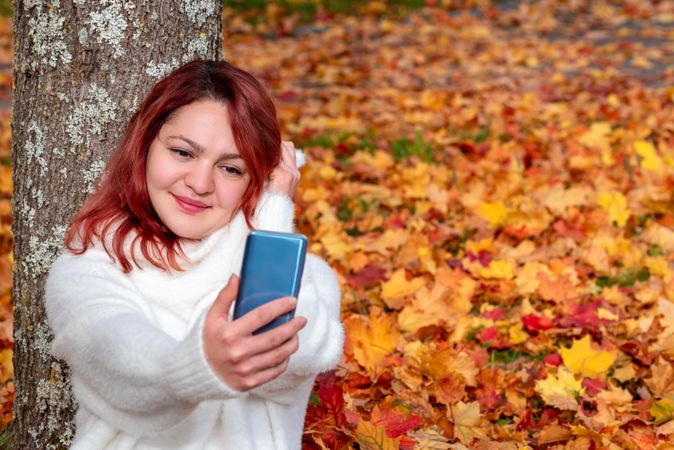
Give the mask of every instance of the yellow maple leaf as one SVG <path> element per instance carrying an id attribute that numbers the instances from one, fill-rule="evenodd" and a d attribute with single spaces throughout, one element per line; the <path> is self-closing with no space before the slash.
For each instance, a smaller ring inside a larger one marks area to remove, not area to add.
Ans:
<path id="1" fill-rule="evenodd" d="M 372 252 L 377 252 L 383 255 L 388 256 L 391 250 L 395 250 L 398 249 L 409 240 L 410 236 L 409 230 L 401 229 L 388 229 L 374 240 L 366 245 L 365 250 Z"/>
<path id="2" fill-rule="evenodd" d="M 421 198 L 427 198 L 428 194 L 428 187 L 431 182 L 428 164 L 421 162 L 411 168 L 403 172 L 401 177 L 403 182 L 401 187 L 403 194 L 406 198 L 416 199 Z"/>
<path id="3" fill-rule="evenodd" d="M 496 227 L 500 226 L 506 223 L 511 212 L 501 200 L 496 202 L 485 202 L 478 204 L 476 213 L 479 217 L 488 222 L 491 226 Z"/>
<path id="4" fill-rule="evenodd" d="M 602 162 L 606 165 L 612 165 L 616 163 L 611 152 L 610 145 L 610 141 L 611 125 L 606 122 L 598 122 L 592 124 L 590 128 L 587 132 L 580 136 L 579 141 L 587 147 L 599 149 L 601 154 Z"/>
<path id="5" fill-rule="evenodd" d="M 386 366 L 387 357 L 395 351 L 400 335 L 392 316 L 371 310 L 368 318 L 356 315 L 347 318 L 344 322 L 348 338 L 347 351 L 351 352 L 358 363 L 365 368 L 375 377 L 381 369 Z"/>
<path id="6" fill-rule="evenodd" d="M 649 270 L 651 274 L 656 275 L 662 277 L 663 281 L 667 282 L 672 279 L 672 272 L 669 268 L 669 263 L 664 257 L 660 256 L 653 257 L 647 257 L 644 262 L 646 266 Z"/>
<path id="7" fill-rule="evenodd" d="M 356 429 L 356 439 L 361 449 L 368 450 L 397 450 L 400 444 L 401 436 L 394 438 L 388 436 L 383 425 L 375 425 L 368 421 L 360 420 Z"/>
<path id="8" fill-rule="evenodd" d="M 527 341 L 530 337 L 528 333 L 524 331 L 522 323 L 517 323 L 509 328 L 508 333 L 510 344 L 515 345 Z"/>
<path id="9" fill-rule="evenodd" d="M 498 260 L 494 260 L 486 267 L 482 267 L 479 271 L 479 275 L 484 278 L 505 279 L 512 279 L 514 275 L 513 274 L 514 269 L 512 263 L 506 261 Z"/>
<path id="10" fill-rule="evenodd" d="M 478 241 L 468 240 L 465 244 L 465 248 L 467 252 L 471 252 L 477 255 L 480 251 L 485 250 L 489 252 L 493 251 L 494 242 L 494 238 L 488 237 L 490 238 L 485 238 Z"/>
<path id="11" fill-rule="evenodd" d="M 351 159 L 354 164 L 361 164 L 369 166 L 377 170 L 379 174 L 383 174 L 395 164 L 390 153 L 380 150 L 376 150 L 373 155 L 365 151 L 359 151 L 354 154 Z"/>
<path id="12" fill-rule="evenodd" d="M 581 340 L 574 340 L 571 348 L 562 348 L 560 351 L 564 364 L 573 373 L 580 374 L 584 377 L 594 377 L 605 374 L 615 361 L 617 356 L 617 350 L 610 351 L 600 350 L 593 350 L 591 343 L 591 339 L 589 335 L 585 335 Z"/>
<path id="13" fill-rule="evenodd" d="M 584 390 L 582 386 L 582 381 L 575 378 L 574 374 L 561 367 L 556 375 L 549 372 L 547 376 L 544 380 L 537 380 L 535 384 L 535 389 L 547 404 L 563 410 L 570 410 L 574 411 L 578 409 L 577 397 L 583 394 Z"/>
<path id="14" fill-rule="evenodd" d="M 480 439 L 488 439 L 484 428 L 480 426 L 481 420 L 480 406 L 478 401 L 467 403 L 460 401 L 450 407 L 448 412 L 451 413 L 451 418 L 454 424 L 454 432 L 457 438 L 464 444 L 470 444 L 475 438 Z"/>
<path id="15" fill-rule="evenodd" d="M 407 280 L 404 267 L 396 270 L 388 281 L 382 283 L 382 290 L 381 297 L 385 302 L 413 294 L 423 286 L 426 284 L 422 277 L 417 277 Z"/>
<path id="16" fill-rule="evenodd" d="M 611 129 L 611 125 L 607 122 L 596 122 L 591 125 L 590 129 L 581 135 L 578 139 L 580 143 L 588 147 L 604 148 L 610 145 L 609 136 Z"/>
<path id="17" fill-rule="evenodd" d="M 600 207 L 602 207 L 609 215 L 611 222 L 615 222 L 618 226 L 623 227 L 627 222 L 631 214 L 627 204 L 627 200 L 623 195 L 623 194 L 617 191 L 605 191 L 600 193 L 597 200 Z"/>
<path id="18" fill-rule="evenodd" d="M 663 169 L 663 162 L 652 143 L 644 140 L 639 140 L 634 143 L 634 150 L 641 158 L 640 164 L 642 168 L 654 172 L 660 173 Z"/>
<path id="19" fill-rule="evenodd" d="M 328 197 L 328 191 L 322 186 L 317 186 L 304 189 L 302 193 L 302 198 L 304 202 L 311 203 L 316 202 L 320 200 L 326 200 Z"/>
<path id="20" fill-rule="evenodd" d="M 345 238 L 343 237 L 341 233 L 331 231 L 320 238 L 320 242 L 331 257 L 337 260 L 345 258 L 351 249 Z"/>

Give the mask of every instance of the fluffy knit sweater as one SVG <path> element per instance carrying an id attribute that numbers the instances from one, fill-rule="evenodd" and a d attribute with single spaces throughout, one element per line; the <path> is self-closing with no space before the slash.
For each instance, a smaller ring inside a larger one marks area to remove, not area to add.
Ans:
<path id="1" fill-rule="evenodd" d="M 231 274 L 239 272 L 248 228 L 241 213 L 226 226 L 199 242 L 182 246 L 189 259 L 183 272 L 164 272 L 145 261 L 125 275 L 99 245 L 78 256 L 65 252 L 53 264 L 46 285 L 46 306 L 49 323 L 54 335 L 52 353 L 71 366 L 73 391 L 79 406 L 76 416 L 76 434 L 71 448 L 76 450 L 121 449 L 196 449 L 299 449 L 308 399 L 316 374 L 334 367 L 342 354 L 343 330 L 339 320 L 339 290 L 335 275 L 326 263 L 311 254 L 307 256 L 296 313 L 309 321 L 299 335 L 299 350 L 291 356 L 287 370 L 277 378 L 248 392 L 239 392 L 227 386 L 211 368 L 205 358 L 202 339 L 205 314 Z M 253 220 L 254 228 L 278 231 L 292 231 L 293 203 L 284 195 L 264 193 Z"/>

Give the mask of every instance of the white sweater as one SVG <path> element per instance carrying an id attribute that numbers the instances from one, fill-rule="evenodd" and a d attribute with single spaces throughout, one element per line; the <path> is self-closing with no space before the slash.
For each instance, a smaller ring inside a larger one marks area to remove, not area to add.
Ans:
<path id="1" fill-rule="evenodd" d="M 245 393 L 231 389 L 213 372 L 205 358 L 202 339 L 205 314 L 230 275 L 239 272 L 248 228 L 240 213 L 231 223 L 198 243 L 183 246 L 191 262 L 182 266 L 187 271 L 167 273 L 141 260 L 142 270 L 135 269 L 125 275 L 100 246 L 94 246 L 78 257 L 65 251 L 53 264 L 46 285 L 46 306 L 49 323 L 54 334 L 52 349 L 54 355 L 65 360 L 71 366 L 73 391 L 79 405 L 76 417 L 76 434 L 71 448 L 86 450 L 111 449 L 185 449 L 299 449 L 308 398 L 316 375 L 335 366 L 342 353 L 343 331 L 339 318 L 339 289 L 334 272 L 318 257 L 307 255 L 296 314 L 308 318 L 308 324 L 299 332 L 300 348 L 290 359 L 288 370 L 274 380 Z M 253 221 L 257 229 L 292 231 L 293 203 L 283 195 L 264 193 Z"/>

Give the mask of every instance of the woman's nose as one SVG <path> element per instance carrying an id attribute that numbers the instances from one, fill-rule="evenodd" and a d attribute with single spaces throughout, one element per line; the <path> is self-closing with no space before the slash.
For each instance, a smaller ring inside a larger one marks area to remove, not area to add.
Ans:
<path id="1" fill-rule="evenodd" d="M 185 175 L 185 184 L 189 187 L 196 193 L 202 195 L 212 192 L 214 188 L 214 182 L 212 168 L 205 164 L 198 164 L 191 168 L 191 170 Z"/>

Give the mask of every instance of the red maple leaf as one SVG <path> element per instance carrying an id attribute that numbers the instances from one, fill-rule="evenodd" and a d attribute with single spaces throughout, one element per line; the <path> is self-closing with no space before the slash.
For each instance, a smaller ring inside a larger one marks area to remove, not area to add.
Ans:
<path id="1" fill-rule="evenodd" d="M 551 319 L 547 317 L 537 315 L 532 313 L 522 317 L 523 326 L 530 332 L 534 332 L 547 330 L 553 327 L 553 323 Z"/>
<path id="2" fill-rule="evenodd" d="M 384 279 L 386 272 L 384 268 L 371 264 L 369 264 L 352 275 L 347 275 L 346 277 L 350 285 L 355 289 L 366 287 L 370 287 L 375 285 Z"/>

